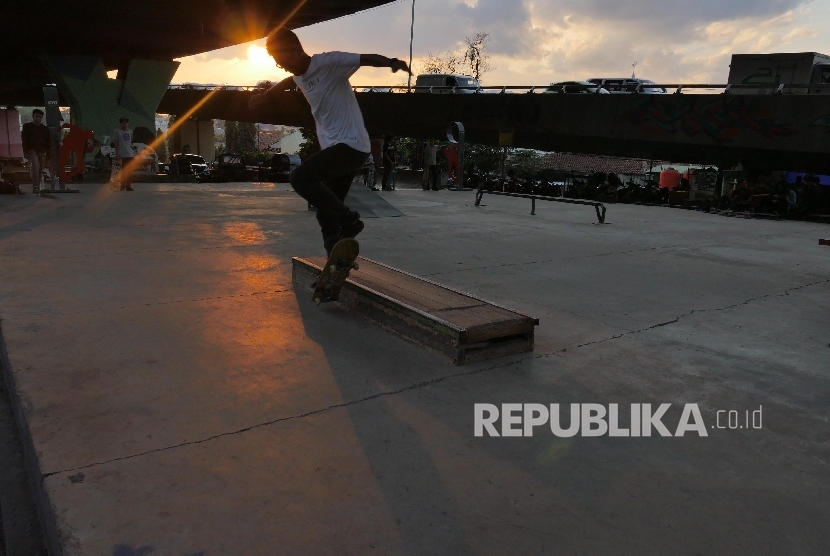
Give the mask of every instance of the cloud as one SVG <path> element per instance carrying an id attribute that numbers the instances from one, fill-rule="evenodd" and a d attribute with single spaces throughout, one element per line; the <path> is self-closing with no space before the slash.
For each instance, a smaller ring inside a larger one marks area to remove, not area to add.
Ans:
<path id="1" fill-rule="evenodd" d="M 486 76 L 487 84 L 540 85 L 561 80 L 630 75 L 632 62 L 637 62 L 637 75 L 665 82 L 725 82 L 730 57 L 732 53 L 788 51 L 830 52 L 830 38 L 815 31 L 816 21 L 830 21 L 830 0 L 697 0 L 447 0 L 416 0 L 414 52 L 415 66 L 430 52 L 435 54 L 462 46 L 464 37 L 485 31 L 491 35 L 489 49 L 495 69 Z M 405 0 L 362 13 L 297 30 L 308 53 L 335 50 L 380 54 L 408 59 L 411 1 Z M 251 65 L 247 58 L 248 44 L 263 44 L 259 41 L 186 58 L 180 71 L 193 81 L 251 84 L 274 75 L 278 70 Z M 352 80 L 355 84 L 398 84 L 406 79 L 382 69 L 363 68 Z"/>

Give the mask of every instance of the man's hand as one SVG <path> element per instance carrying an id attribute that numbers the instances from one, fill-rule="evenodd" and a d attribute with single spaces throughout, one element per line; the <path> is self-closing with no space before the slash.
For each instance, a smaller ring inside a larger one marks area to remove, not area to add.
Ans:
<path id="1" fill-rule="evenodd" d="M 375 54 L 360 54 L 360 66 L 383 67 L 390 67 L 394 73 L 400 70 L 405 71 L 410 74 L 412 74 L 407 64 L 403 61 L 396 58 L 390 58 Z"/>
<path id="2" fill-rule="evenodd" d="M 411 71 L 406 62 L 398 59 L 393 59 L 390 67 L 394 73 L 400 70 L 404 71 L 411 75 Z"/>

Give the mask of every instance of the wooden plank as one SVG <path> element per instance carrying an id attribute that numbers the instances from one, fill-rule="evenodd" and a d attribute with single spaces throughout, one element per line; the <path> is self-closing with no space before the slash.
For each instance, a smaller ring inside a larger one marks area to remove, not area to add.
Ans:
<path id="1" fill-rule="evenodd" d="M 515 312 L 434 283 L 382 265 L 374 261 L 359 257 L 360 270 L 351 274 L 349 281 L 369 288 L 401 302 L 454 323 L 461 328 L 468 329 L 488 324 L 492 322 L 526 317 Z M 326 259 L 312 259 L 316 266 L 322 267 Z"/>
<path id="2" fill-rule="evenodd" d="M 352 272 L 343 289 L 339 301 L 343 306 L 376 322 L 384 328 L 413 342 L 449 357 L 457 364 L 479 361 L 510 354 L 533 351 L 534 327 L 538 324 L 538 320 L 471 295 L 368 259 L 359 257 L 359 271 Z M 326 260 L 322 258 L 303 259 L 294 257 L 293 262 L 294 282 L 309 289 Z"/>
<path id="3" fill-rule="evenodd" d="M 470 298 L 444 288 L 434 288 L 428 283 L 409 275 L 402 273 L 390 274 L 389 270 L 368 259 L 359 258 L 360 270 L 351 276 L 352 280 L 371 288 L 376 291 L 381 291 L 409 304 L 425 310 L 439 310 L 447 308 L 470 306 L 471 302 Z M 326 259 L 313 259 L 315 265 L 322 267 Z M 482 305 L 478 300 L 473 300 L 476 305 Z M 389 281 L 394 274 L 395 282 Z"/>

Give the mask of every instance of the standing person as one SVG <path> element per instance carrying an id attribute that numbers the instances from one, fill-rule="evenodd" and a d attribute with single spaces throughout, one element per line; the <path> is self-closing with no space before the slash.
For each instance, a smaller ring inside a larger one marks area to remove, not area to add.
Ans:
<path id="1" fill-rule="evenodd" d="M 435 144 L 434 138 L 431 138 L 427 147 L 425 160 L 429 173 L 429 179 L 431 182 L 431 189 L 434 191 L 438 191 L 440 182 L 440 168 L 437 161 L 437 154 L 438 148 Z"/>
<path id="2" fill-rule="evenodd" d="M 133 169 L 130 166 L 135 156 L 135 151 L 132 145 L 133 141 L 133 132 L 128 126 L 129 118 L 122 116 L 119 120 L 119 127 L 114 130 L 113 134 L 115 145 L 115 158 L 121 163 L 120 188 L 121 191 L 134 191 L 131 185 L 131 181 Z"/>
<path id="3" fill-rule="evenodd" d="M 387 134 L 384 138 L 383 153 L 383 168 L 382 189 L 385 191 L 390 191 L 393 189 L 391 185 L 391 177 L 395 167 L 396 157 L 392 136 Z"/>
<path id="4" fill-rule="evenodd" d="M 374 54 L 359 54 L 340 52 L 329 52 L 308 56 L 295 33 L 285 28 L 276 28 L 269 34 L 265 47 L 277 64 L 293 75 L 262 94 L 253 96 L 249 102 L 249 107 L 254 110 L 264 105 L 272 94 L 297 86 L 310 104 L 321 149 L 290 173 L 289 181 L 296 192 L 315 207 L 327 255 L 340 239 L 354 237 L 364 229 L 359 213 L 349 209 L 344 202 L 352 181 L 364 165 L 371 150 L 370 141 L 357 100 L 348 79 L 362 66 L 383 67 L 410 72 L 407 64 L 403 61 Z"/>
<path id="5" fill-rule="evenodd" d="M 42 123 L 44 115 L 43 111 L 37 108 L 32 111 L 32 119 L 34 120 L 23 125 L 22 130 L 22 146 L 24 154 L 30 164 L 30 171 L 33 187 L 33 193 L 38 193 L 42 179 L 42 174 L 45 162 L 51 151 L 51 143 L 49 129 Z"/>

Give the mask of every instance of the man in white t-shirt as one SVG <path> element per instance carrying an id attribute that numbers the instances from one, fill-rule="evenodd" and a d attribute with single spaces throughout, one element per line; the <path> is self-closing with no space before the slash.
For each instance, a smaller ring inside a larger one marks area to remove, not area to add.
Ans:
<path id="1" fill-rule="evenodd" d="M 135 156 L 135 150 L 133 146 L 133 131 L 128 128 L 129 118 L 122 116 L 119 120 L 119 127 L 113 131 L 115 157 L 121 164 L 120 183 L 121 181 L 120 190 L 125 191 L 134 191 L 131 185 L 131 175 L 133 170 L 130 166 Z"/>
<path id="2" fill-rule="evenodd" d="M 357 100 L 348 79 L 362 66 L 383 67 L 410 72 L 407 64 L 403 61 L 374 54 L 357 54 L 341 52 L 329 52 L 308 56 L 295 33 L 285 28 L 277 28 L 269 34 L 265 47 L 277 64 L 294 75 L 261 94 L 254 96 L 248 104 L 251 109 L 256 110 L 267 102 L 269 95 L 296 87 L 300 88 L 311 107 L 321 151 L 313 155 L 292 172 L 289 179 L 292 186 L 299 194 L 316 208 L 327 254 L 336 242 L 344 238 L 355 237 L 364 227 L 359 214 L 343 204 L 353 179 L 361 170 L 371 151 L 370 141 Z"/>

